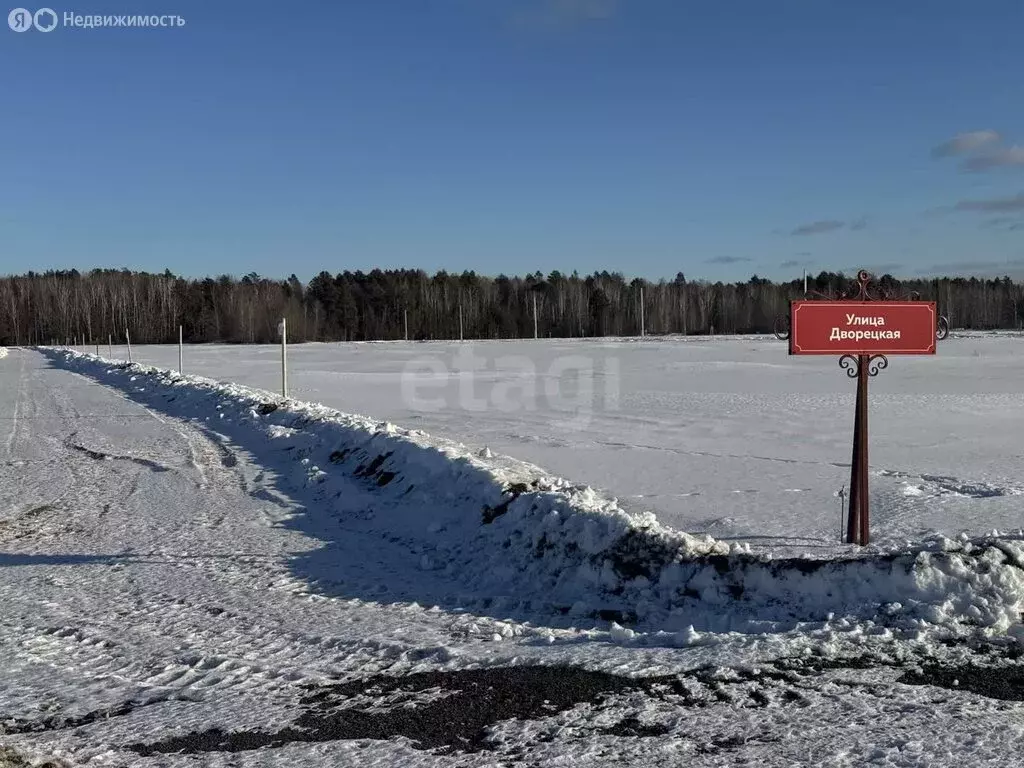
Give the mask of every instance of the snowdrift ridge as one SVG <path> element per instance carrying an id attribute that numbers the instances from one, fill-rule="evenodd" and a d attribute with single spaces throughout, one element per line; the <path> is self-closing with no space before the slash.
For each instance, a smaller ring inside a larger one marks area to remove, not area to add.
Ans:
<path id="1" fill-rule="evenodd" d="M 202 423 L 243 445 L 256 440 L 278 446 L 281 469 L 314 514 L 360 516 L 377 534 L 415 541 L 419 560 L 408 567 L 439 572 L 489 605 L 496 596 L 516 601 L 520 608 L 633 623 L 644 629 L 677 632 L 783 632 L 801 623 L 850 619 L 910 633 L 937 626 L 957 632 L 1024 636 L 1024 541 L 1006 538 L 957 542 L 939 538 L 899 552 L 865 554 L 837 559 L 772 559 L 703 536 L 697 537 L 662 526 L 651 513 L 631 513 L 595 490 L 545 475 L 538 467 L 484 451 L 475 454 L 463 445 L 374 420 L 232 384 L 68 351 L 43 349 L 55 363 L 93 377 L 153 409 Z M 350 508 L 342 497 L 354 478 L 373 494 L 373 510 Z"/>

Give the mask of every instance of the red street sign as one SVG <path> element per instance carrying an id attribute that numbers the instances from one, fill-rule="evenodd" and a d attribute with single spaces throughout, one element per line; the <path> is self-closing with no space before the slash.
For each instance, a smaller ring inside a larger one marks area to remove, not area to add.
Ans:
<path id="1" fill-rule="evenodd" d="M 800 301 L 791 301 L 790 355 L 849 354 L 853 355 L 898 354 L 913 355 L 936 354 L 936 302 L 910 301 Z"/>

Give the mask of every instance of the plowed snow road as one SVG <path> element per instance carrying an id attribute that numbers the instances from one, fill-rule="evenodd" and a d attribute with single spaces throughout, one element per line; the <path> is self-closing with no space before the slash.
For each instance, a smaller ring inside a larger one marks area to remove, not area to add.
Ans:
<path id="1" fill-rule="evenodd" d="M 74 765 L 506 765 L 514 763 L 564 765 L 902 765 L 1013 762 L 1021 747 L 1020 703 L 922 685 L 904 685 L 880 655 L 874 668 L 852 669 L 842 662 L 778 664 L 772 659 L 801 656 L 811 642 L 798 632 L 771 637 L 724 637 L 712 645 L 684 648 L 632 646 L 605 631 L 572 629 L 556 618 L 528 624 L 413 603 L 396 598 L 413 579 L 421 595 L 445 589 L 443 575 L 418 571 L 415 556 L 392 541 L 346 533 L 342 519 L 332 548 L 337 588 L 325 593 L 292 567 L 295 556 L 329 546 L 292 523 L 304 503 L 283 491 L 272 471 L 204 425 L 156 413 L 89 379 L 61 369 L 33 350 L 13 350 L 0 366 L 0 763 L 9 747 L 26 756 L 56 755 Z M 609 674 L 530 670 L 530 662 L 580 665 Z M 348 508 L 373 504 L 372 492 L 353 482 Z M 726 663 L 746 671 L 721 677 L 706 670 Z"/>
<path id="2" fill-rule="evenodd" d="M 432 654 L 418 651 L 421 641 L 449 628 L 431 617 L 428 628 L 416 626 L 426 611 L 378 604 L 364 610 L 347 600 L 320 598 L 288 570 L 289 557 L 322 545 L 285 525 L 297 506 L 274 489 L 272 475 L 209 431 L 152 412 L 83 377 L 52 368 L 40 354 L 15 349 L 0 370 L 0 605 L 0 651 L 4 660 L 0 688 L 0 718 L 17 718 L 13 732 L 104 716 L 90 726 L 88 741 L 113 744 L 145 741 L 194 728 L 280 727 L 291 722 L 297 687 L 361 671 L 371 673 Z"/>
<path id="3" fill-rule="evenodd" d="M 394 674 L 531 657 L 530 647 L 504 650 L 503 641 L 516 636 L 553 661 L 569 661 L 571 654 L 549 652 L 550 638 L 574 633 L 536 629 L 387 599 L 407 581 L 428 579 L 417 567 L 418 558 L 384 540 L 336 544 L 340 577 L 351 577 L 354 594 L 380 593 L 382 602 L 318 595 L 289 567 L 293 557 L 325 545 L 288 525 L 302 506 L 279 491 L 274 474 L 212 431 L 149 410 L 88 378 L 53 367 L 40 353 L 14 349 L 0 371 L 0 429 L 3 435 L 0 479 L 0 743 L 74 755 L 75 762 L 93 759 L 136 765 L 149 744 L 188 732 L 277 732 L 303 715 L 301 696 L 320 685 L 383 672 Z M 329 758 L 294 734 L 276 740 L 284 764 L 351 764 L 350 750 L 359 750 L 361 764 L 408 762 L 410 749 L 393 742 L 372 745 L 344 739 L 360 735 L 394 736 L 396 729 L 368 727 L 307 735 L 310 741 L 337 740 Z M 218 759 L 208 739 L 198 739 L 191 759 L 207 765 Z M 348 507 L 373 503 L 364 488 L 352 485 Z M 419 725 L 396 730 L 416 738 Z M 265 753 L 247 753 L 257 764 L 269 758 Z M 437 759 L 413 752 L 416 760 Z"/>

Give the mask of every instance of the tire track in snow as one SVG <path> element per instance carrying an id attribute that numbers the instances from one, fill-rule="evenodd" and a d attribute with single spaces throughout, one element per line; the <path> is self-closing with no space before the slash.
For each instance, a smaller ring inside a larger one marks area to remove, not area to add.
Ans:
<path id="1" fill-rule="evenodd" d="M 162 425 L 178 434 L 187 448 L 186 464 L 196 471 L 200 479 L 198 484 L 199 488 L 217 488 L 223 490 L 234 487 L 244 494 L 270 501 L 279 506 L 287 506 L 274 494 L 261 485 L 258 479 L 254 482 L 258 486 L 254 491 L 253 484 L 240 469 L 239 456 L 227 437 L 210 428 L 202 428 L 186 422 L 171 418 L 166 418 L 114 388 L 106 388 L 109 393 L 121 399 L 130 409 L 138 409 Z M 95 381 L 76 372 L 70 372 L 89 386 L 97 386 Z M 151 461 L 125 456 L 116 458 L 142 463 Z M 217 519 L 222 522 L 223 514 Z"/>
<path id="2" fill-rule="evenodd" d="M 875 472 L 878 476 L 897 479 L 905 481 L 904 486 L 910 492 L 906 495 L 915 495 L 936 497 L 949 496 L 979 499 L 1024 495 L 1024 488 L 1007 485 L 995 485 L 980 481 L 967 481 L 951 476 L 928 474 L 916 474 L 886 469 Z M 906 481 L 921 481 L 916 485 Z"/>
<path id="3" fill-rule="evenodd" d="M 849 462 L 834 462 L 752 455 L 731 454 L 675 448 L 668 446 L 653 445 L 601 440 L 594 440 L 594 444 L 615 448 L 620 448 L 626 450 L 633 450 L 637 449 L 672 453 L 679 455 L 746 460 L 754 460 L 790 464 L 800 464 L 818 466 L 828 466 L 842 468 L 850 468 Z"/>
<path id="4" fill-rule="evenodd" d="M 409 649 L 405 644 L 386 643 L 377 649 L 374 639 L 358 635 L 344 641 L 290 627 L 295 600 L 317 602 L 305 583 L 291 575 L 286 562 L 293 547 L 272 546 L 282 535 L 271 531 L 287 501 L 275 497 L 259 471 L 223 437 L 199 426 L 147 412 L 163 434 L 174 433 L 177 445 L 162 438 L 154 444 L 183 458 L 179 468 L 165 458 L 141 459 L 127 451 L 104 452 L 76 443 L 82 409 L 101 414 L 114 391 L 84 380 L 88 392 L 52 386 L 60 374 L 48 370 L 32 388 L 31 407 L 58 416 L 42 425 L 45 433 L 26 436 L 57 451 L 67 478 L 57 503 L 75 488 L 74 508 L 55 513 L 92 524 L 79 539 L 45 545 L 31 518 L 18 531 L 24 555 L 8 554 L 9 564 L 33 565 L 33 581 L 45 578 L 46 591 L 1 588 L 4 610 L 2 642 L 28 665 L 50 670 L 70 690 L 88 689 L 104 700 L 114 690 L 189 700 L 242 695 L 265 699 L 306 680 L 324 678 L 323 665 L 368 656 L 388 660 L 378 666 L 385 668 Z M 116 443 L 122 428 L 115 418 L 108 429 L 100 419 L 93 443 Z M 232 545 L 243 548 L 247 527 L 260 534 L 252 542 L 269 545 L 266 552 L 231 551 Z M 166 510 L 155 492 L 186 495 L 184 508 Z M 103 553 L 118 549 L 124 554 L 59 554 L 67 548 Z M 207 531 L 227 522 L 232 531 L 212 538 Z M 40 482 L 48 470 L 36 464 L 31 472 Z M 132 425 L 133 443 L 148 430 Z M 153 472 L 154 465 L 187 472 Z M 143 406 L 121 397 L 135 413 Z M 132 462 L 117 466 L 108 457 Z M 174 523 L 160 527 L 169 516 Z"/>
<path id="5" fill-rule="evenodd" d="M 406 658 L 421 661 L 426 657 L 409 643 L 356 635 L 346 638 L 295 631 L 242 606 L 219 607 L 230 599 L 210 603 L 173 592 L 143 590 L 122 599 L 123 624 L 93 617 L 83 626 L 58 603 L 43 606 L 64 614 L 66 621 L 37 622 L 31 619 L 32 606 L 21 605 L 22 622 L 3 622 L 2 629 L 9 645 L 15 636 L 21 659 L 33 664 L 51 666 L 98 684 L 120 683 L 168 699 L 191 699 L 212 694 L 273 696 L 300 685 L 331 679 L 324 667 L 346 668 L 358 659 L 362 667 L 370 658 L 378 661 L 370 667 L 381 671 Z M 184 631 L 188 644 L 179 643 Z M 290 593 L 283 591 L 280 598 L 288 599 Z M 217 567 L 221 571 L 230 566 L 223 563 Z"/>
<path id="6" fill-rule="evenodd" d="M 239 461 L 226 438 L 209 429 L 202 429 L 191 424 L 161 415 L 112 388 L 104 388 L 105 392 L 120 399 L 129 410 L 138 410 L 161 425 L 179 436 L 186 450 L 181 466 L 168 465 L 149 458 L 126 455 L 112 455 L 83 446 L 68 445 L 75 449 L 95 454 L 94 458 L 108 458 L 132 462 L 156 471 L 181 471 L 185 467 L 191 468 L 199 476 L 196 485 L 199 489 L 216 489 L 222 493 L 230 493 L 233 489 L 245 494 L 251 494 L 248 482 L 238 468 Z M 210 497 L 211 503 L 197 511 L 206 528 L 217 528 L 222 524 L 230 506 L 221 496 Z M 70 373 L 89 387 L 101 386 L 94 381 L 76 372 Z M 133 483 L 126 496 L 134 495 L 137 490 L 137 483 Z"/>
<path id="7" fill-rule="evenodd" d="M 66 401 L 40 381 L 40 370 L 27 371 L 27 351 L 20 350 L 19 384 L 16 396 L 15 419 L 16 425 L 10 433 L 8 466 L 15 467 L 13 487 L 8 491 L 10 498 L 21 511 L 7 520 L 6 530 L 0 530 L 0 537 L 6 540 L 21 539 L 34 533 L 45 536 L 58 535 L 73 528 L 73 523 L 62 514 L 63 503 L 78 484 L 79 476 L 75 461 L 69 461 L 60 437 L 51 433 L 35 434 L 32 428 L 45 417 L 46 423 L 58 422 L 61 431 L 70 429 L 81 414 Z M 49 468 L 47 483 L 30 483 L 31 472 L 27 468 L 43 465 Z"/>
<path id="8" fill-rule="evenodd" d="M 10 430 L 5 442 L 5 452 L 8 460 L 13 460 L 13 447 L 18 433 L 19 425 L 19 414 L 21 406 L 21 402 L 24 396 L 25 376 L 25 361 L 24 352 L 17 355 L 19 363 L 17 393 L 15 396 L 14 406 L 12 412 Z"/>

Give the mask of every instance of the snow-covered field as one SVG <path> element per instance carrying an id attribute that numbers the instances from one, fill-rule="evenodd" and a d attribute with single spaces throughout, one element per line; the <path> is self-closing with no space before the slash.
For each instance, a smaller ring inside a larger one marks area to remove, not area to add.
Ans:
<path id="1" fill-rule="evenodd" d="M 628 509 L 650 510 L 666 525 L 781 551 L 828 547 L 839 540 L 841 500 L 834 495 L 848 486 L 855 386 L 832 357 L 789 357 L 786 344 L 769 336 L 648 340 L 296 345 L 290 347 L 289 395 L 353 413 L 361 413 L 532 462 L 553 473 L 607 491 Z M 870 449 L 873 539 L 887 544 L 918 540 L 933 532 L 978 534 L 1022 528 L 1024 400 L 1024 337 L 1006 334 L 972 334 L 940 342 L 937 357 L 893 357 L 888 368 L 870 381 Z M 271 346 L 202 346 L 185 348 L 185 372 L 280 391 L 280 349 Z M 176 347 L 133 348 L 135 361 L 176 369 Z"/>
<path id="2" fill-rule="evenodd" d="M 783 344 L 762 339 L 436 344 L 305 345 L 292 347 L 290 395 L 312 406 L 241 386 L 52 351 L 16 349 L 0 366 L 0 767 L 6 753 L 94 765 L 407 765 L 934 766 L 1015 764 L 1024 743 L 1024 668 L 1019 663 L 1024 593 L 1020 455 L 1020 338 L 983 336 L 946 340 L 935 359 L 894 358 L 872 385 L 873 518 L 879 542 L 863 554 L 838 543 L 839 487 L 847 481 L 853 384 L 831 359 L 787 358 Z M 281 374 L 274 348 L 186 348 L 186 372 L 273 390 Z M 140 348 L 133 358 L 175 368 L 176 349 Z"/>

